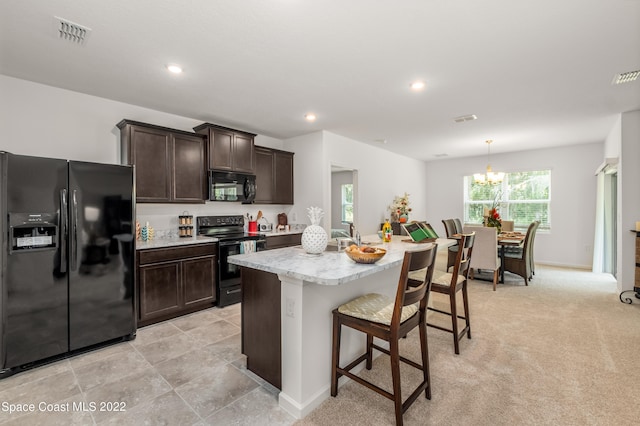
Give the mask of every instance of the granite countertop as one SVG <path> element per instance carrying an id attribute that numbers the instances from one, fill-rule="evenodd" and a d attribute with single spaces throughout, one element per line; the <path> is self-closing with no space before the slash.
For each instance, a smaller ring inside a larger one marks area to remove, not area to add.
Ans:
<path id="1" fill-rule="evenodd" d="M 216 238 L 200 236 L 197 235 L 192 237 L 185 237 L 157 238 L 147 241 L 136 241 L 136 250 L 140 250 L 157 248 L 161 248 L 199 244 L 214 243 L 219 240 Z"/>
<path id="2" fill-rule="evenodd" d="M 374 246 L 385 248 L 388 253 L 375 264 L 357 264 L 343 252 L 331 251 L 326 251 L 320 254 L 307 254 L 301 246 L 291 247 L 232 256 L 227 259 L 229 263 L 277 274 L 281 274 L 289 277 L 324 285 L 339 285 L 401 265 L 403 261 L 405 251 L 423 248 L 427 244 L 417 244 L 402 242 L 409 237 L 405 236 L 394 236 L 391 243 L 382 243 L 376 235 L 363 237 L 363 241 L 372 241 Z M 441 238 L 436 241 L 440 248 L 455 244 L 455 240 Z"/>

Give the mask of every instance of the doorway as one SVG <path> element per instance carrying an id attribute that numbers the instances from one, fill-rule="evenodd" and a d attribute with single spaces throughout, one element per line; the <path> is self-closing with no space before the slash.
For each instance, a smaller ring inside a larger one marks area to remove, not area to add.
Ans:
<path id="1" fill-rule="evenodd" d="M 356 221 L 357 215 L 357 171 L 352 169 L 334 165 L 331 165 L 331 204 L 330 213 L 331 238 L 336 238 L 350 235 L 351 228 Z"/>

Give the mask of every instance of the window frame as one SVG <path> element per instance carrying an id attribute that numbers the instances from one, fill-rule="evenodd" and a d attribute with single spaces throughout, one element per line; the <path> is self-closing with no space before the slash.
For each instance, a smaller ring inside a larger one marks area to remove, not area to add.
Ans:
<path id="1" fill-rule="evenodd" d="M 502 190 L 502 194 L 499 204 L 499 211 L 502 220 L 514 220 L 514 228 L 520 230 L 526 230 L 530 222 L 517 223 L 511 216 L 511 206 L 527 204 L 546 204 L 546 208 L 539 210 L 534 220 L 541 220 L 539 230 L 551 231 L 552 221 L 551 203 L 552 201 L 552 170 L 549 168 L 538 170 L 527 170 L 505 173 L 504 179 L 501 183 L 493 185 L 488 184 L 484 185 L 494 189 L 491 191 L 494 197 L 498 190 Z M 547 179 L 546 188 L 548 195 L 546 199 L 511 199 L 510 180 L 512 176 L 527 173 L 543 173 L 546 172 Z M 463 193 L 464 219 L 464 223 L 479 223 L 472 217 L 477 215 L 471 215 L 470 206 L 475 205 L 481 205 L 485 208 L 491 208 L 494 202 L 494 199 L 474 200 L 470 200 L 469 197 L 473 182 L 473 175 L 463 176 L 463 183 L 464 189 Z M 546 209 L 546 220 L 544 220 L 545 212 Z"/>
<path id="2" fill-rule="evenodd" d="M 345 183 L 341 185 L 341 224 L 349 224 L 353 223 L 353 183 Z M 351 202 L 345 201 L 345 189 L 348 185 L 351 189 Z M 347 207 L 351 207 L 351 214 L 352 220 L 347 222 L 346 217 L 346 211 Z"/>

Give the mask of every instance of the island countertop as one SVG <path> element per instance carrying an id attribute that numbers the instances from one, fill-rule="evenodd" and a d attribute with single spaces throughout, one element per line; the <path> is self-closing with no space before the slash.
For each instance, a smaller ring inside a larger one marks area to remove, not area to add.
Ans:
<path id="1" fill-rule="evenodd" d="M 324 285 L 339 285 L 401 265 L 403 260 L 405 251 L 429 247 L 432 243 L 418 244 L 404 242 L 409 236 L 394 235 L 390 243 L 382 243 L 377 235 L 363 237 L 363 241 L 375 241 L 372 246 L 383 248 L 387 250 L 387 254 L 375 264 L 357 264 L 343 252 L 331 251 L 326 251 L 320 254 L 307 254 L 301 246 L 297 246 L 238 255 L 228 257 L 228 262 L 237 265 Z M 454 240 L 439 238 L 436 242 L 440 248 L 455 244 Z"/>

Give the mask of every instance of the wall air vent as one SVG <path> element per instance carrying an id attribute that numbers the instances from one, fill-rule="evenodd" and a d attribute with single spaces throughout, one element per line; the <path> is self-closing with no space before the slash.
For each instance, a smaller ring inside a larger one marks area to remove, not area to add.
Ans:
<path id="1" fill-rule="evenodd" d="M 64 40 L 80 45 L 84 45 L 86 42 L 91 32 L 90 28 L 80 25 L 59 17 L 54 17 L 55 37 Z"/>
<path id="2" fill-rule="evenodd" d="M 630 82 L 637 80 L 640 75 L 640 70 L 636 70 L 636 71 L 627 72 L 619 74 L 615 76 L 612 82 L 615 85 Z"/>
<path id="3" fill-rule="evenodd" d="M 461 123 L 467 121 L 472 121 L 477 119 L 477 116 L 472 114 L 472 115 L 461 116 L 457 117 L 454 118 L 454 122 L 459 123 Z"/>

